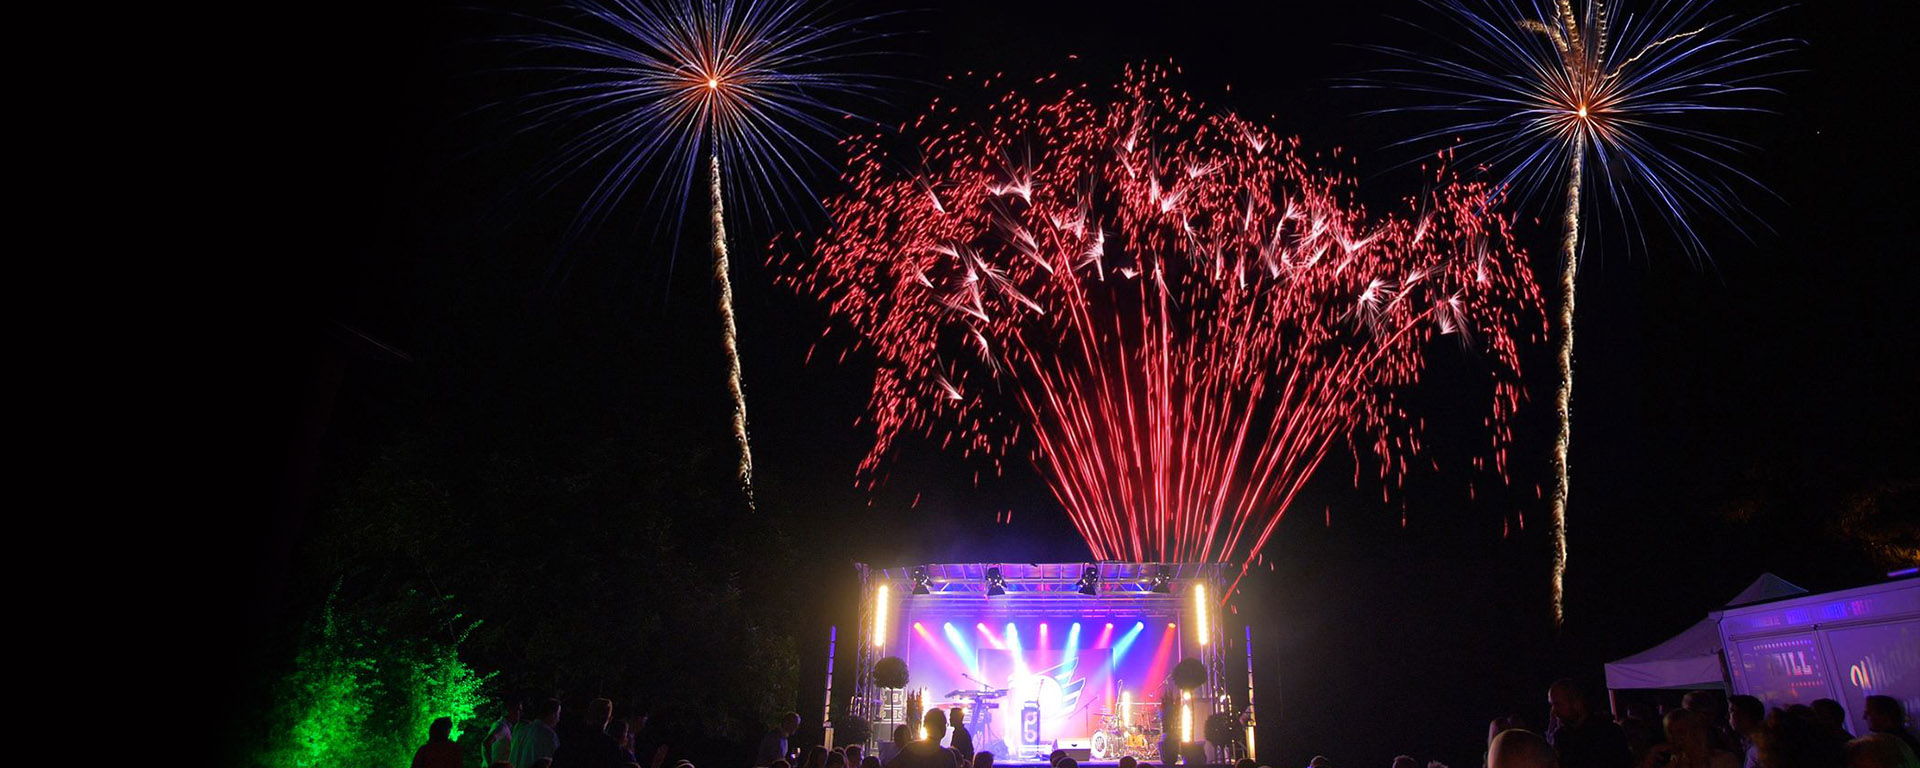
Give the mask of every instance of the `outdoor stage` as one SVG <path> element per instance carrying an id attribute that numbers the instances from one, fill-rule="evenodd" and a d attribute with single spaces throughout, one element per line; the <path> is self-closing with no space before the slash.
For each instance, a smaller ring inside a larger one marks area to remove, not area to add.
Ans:
<path id="1" fill-rule="evenodd" d="M 1066 749 L 1084 766 L 1112 765 L 1129 754 L 1143 763 L 1161 763 L 1161 739 L 1207 749 L 1206 760 L 1225 761 L 1252 753 L 1252 709 L 1247 694 L 1253 659 L 1247 650 L 1250 628 L 1229 629 L 1223 622 L 1224 567 L 1218 564 L 1106 563 L 1027 564 L 971 563 L 874 568 L 858 564 L 863 583 L 855 688 L 846 712 L 872 723 L 873 746 L 885 749 L 897 724 L 911 723 L 917 738 L 918 714 L 931 707 L 963 709 L 976 750 L 994 752 L 998 765 L 1043 765 L 1053 749 Z M 875 667 L 890 657 L 904 662 L 909 676 L 904 688 L 890 688 Z M 1173 682 L 1175 668 L 1188 659 L 1191 676 L 1183 687 Z M 1206 747 L 1208 719 L 1218 713 L 1212 745 Z"/>

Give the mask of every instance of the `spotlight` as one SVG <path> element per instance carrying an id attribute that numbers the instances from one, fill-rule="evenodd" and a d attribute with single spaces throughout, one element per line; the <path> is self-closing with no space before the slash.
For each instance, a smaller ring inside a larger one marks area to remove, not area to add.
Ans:
<path id="1" fill-rule="evenodd" d="M 1006 594 L 1005 585 L 1005 580 L 999 567 L 988 568 L 986 574 L 987 592 L 987 596 L 1000 596 Z"/>
<path id="2" fill-rule="evenodd" d="M 1156 574 L 1152 577 L 1151 584 L 1151 593 L 1167 594 L 1171 593 L 1172 576 L 1168 569 L 1164 566 L 1160 566 Z"/>
<path id="3" fill-rule="evenodd" d="M 911 578 L 914 585 L 912 595 L 929 595 L 931 579 L 926 568 L 922 566 L 918 566 L 912 569 Z"/>
<path id="4" fill-rule="evenodd" d="M 1099 576 L 1097 567 L 1088 566 L 1077 583 L 1078 593 L 1083 595 L 1092 596 L 1097 596 Z"/>

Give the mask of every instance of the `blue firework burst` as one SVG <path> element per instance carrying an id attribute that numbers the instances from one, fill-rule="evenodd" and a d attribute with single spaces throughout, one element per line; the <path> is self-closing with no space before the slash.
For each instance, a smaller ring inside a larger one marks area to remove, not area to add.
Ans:
<path id="1" fill-rule="evenodd" d="M 1564 183 L 1584 185 L 1588 210 L 1606 210 L 1633 232 L 1649 214 L 1668 223 L 1691 254 L 1704 255 L 1705 243 L 1695 223 L 1702 215 L 1740 225 L 1754 219 L 1741 201 L 1740 188 L 1765 189 L 1734 162 L 1750 145 L 1721 131 L 1727 116 L 1768 112 L 1763 98 L 1779 92 L 1769 83 L 1783 73 L 1776 60 L 1797 47 L 1800 41 L 1759 35 L 1758 28 L 1778 11 L 1744 18 L 1716 13 L 1710 0 L 1585 0 L 1428 0 L 1450 26 L 1443 55 L 1379 48 L 1403 62 L 1362 85 L 1397 88 L 1431 99 L 1425 103 L 1381 111 L 1439 114 L 1445 124 L 1412 137 L 1408 144 L 1455 140 L 1460 159 L 1484 165 L 1502 181 L 1500 188 L 1523 204 L 1539 202 Z M 1585 180 L 1567 178 L 1579 166 Z"/>
<path id="2" fill-rule="evenodd" d="M 519 100 L 517 114 L 526 129 L 555 129 L 567 136 L 538 180 L 549 186 L 572 174 L 593 174 L 595 181 L 576 218 L 576 230 L 603 220 L 643 184 L 650 200 L 674 209 L 676 229 L 714 155 L 727 172 L 729 205 L 747 216 L 784 216 L 792 204 L 816 205 L 807 183 L 812 172 L 832 166 L 821 154 L 818 142 L 838 140 L 849 132 L 850 108 L 879 97 L 885 77 L 859 71 L 854 60 L 882 53 L 872 44 L 885 36 L 863 29 L 878 16 L 840 18 L 821 5 L 798 0 L 570 0 L 568 20 L 527 17 L 539 30 L 505 39 L 557 59 L 518 68 L 555 74 L 557 81 Z"/>

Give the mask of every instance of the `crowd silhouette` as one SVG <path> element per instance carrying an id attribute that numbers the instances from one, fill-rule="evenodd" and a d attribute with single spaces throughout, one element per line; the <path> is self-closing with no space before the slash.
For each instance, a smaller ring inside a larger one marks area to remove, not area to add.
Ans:
<path id="1" fill-rule="evenodd" d="M 1686 695 L 1679 707 L 1664 711 L 1633 704 L 1610 716 L 1591 692 L 1573 679 L 1561 679 L 1547 687 L 1548 715 L 1538 730 L 1522 714 L 1506 713 L 1490 720 L 1481 768 L 1920 768 L 1920 746 L 1901 701 L 1887 696 L 1867 696 L 1863 711 L 1866 733 L 1849 733 L 1845 708 L 1832 698 L 1770 709 L 1753 696 L 1696 692 Z M 482 768 L 696 768 L 685 758 L 668 765 L 672 747 L 648 728 L 649 716 L 643 709 L 617 718 L 612 700 L 592 698 L 578 715 L 564 718 L 560 699 L 506 700 L 478 743 Z M 760 740 L 750 761 L 725 768 L 994 768 L 996 756 L 988 751 L 975 752 L 962 709 L 925 711 L 918 730 L 899 724 L 874 753 L 859 744 L 834 747 L 793 743 L 803 718 L 788 712 Z M 454 768 L 471 763 L 451 737 L 453 721 L 443 717 L 432 722 L 427 740 L 414 755 L 412 768 Z M 1199 749 L 1162 750 L 1164 765 L 1204 763 Z M 1062 749 L 1049 755 L 1050 768 L 1079 768 L 1079 762 Z M 1420 768 L 1416 757 L 1396 756 L 1390 768 Z M 1332 758 L 1313 756 L 1306 768 L 1337 768 Z M 1250 759 L 1240 759 L 1231 768 L 1272 768 Z M 1117 760 L 1118 768 L 1141 768 L 1134 757 Z M 1448 768 L 1431 760 L 1425 768 Z"/>

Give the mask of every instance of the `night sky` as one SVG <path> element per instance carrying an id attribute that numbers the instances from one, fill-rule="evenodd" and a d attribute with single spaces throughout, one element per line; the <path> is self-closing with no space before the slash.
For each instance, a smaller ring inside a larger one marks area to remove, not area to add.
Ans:
<path id="1" fill-rule="evenodd" d="M 1399 752 L 1471 766 L 1488 718 L 1512 707 L 1541 720 L 1546 682 L 1569 673 L 1598 681 L 1599 665 L 1675 634 L 1767 571 L 1814 590 L 1868 583 L 1888 570 L 1828 525 L 1849 500 L 1876 498 L 1896 525 L 1918 526 L 1916 259 L 1911 124 L 1900 118 L 1916 61 L 1891 3 L 1813 2 L 1789 9 L 1766 29 L 1807 42 L 1789 61 L 1775 115 L 1748 118 L 1735 130 L 1758 145 L 1743 166 L 1779 195 L 1745 194 L 1764 224 L 1742 234 L 1709 227 L 1710 263 L 1695 263 L 1656 231 L 1643 249 L 1616 235 L 1596 243 L 1580 277 L 1567 629 L 1557 637 L 1546 622 L 1547 503 L 1552 357 L 1544 344 L 1527 352 L 1532 402 L 1521 412 L 1513 487 L 1468 499 L 1463 471 L 1424 472 L 1391 504 L 1337 455 L 1288 514 L 1236 609 L 1254 622 L 1262 670 L 1263 761 L 1285 767 L 1325 753 L 1339 765 L 1382 765 Z M 259 544 L 245 598 L 271 605 L 338 460 L 410 426 L 391 404 L 407 379 L 431 378 L 441 350 L 489 345 L 490 325 L 470 322 L 475 306 L 508 307 L 520 323 L 546 323 L 569 301 L 608 307 L 602 327 L 578 329 L 563 354 L 584 377 L 610 355 L 645 361 L 617 382 L 664 451 L 724 452 L 728 415 L 712 290 L 699 237 L 674 246 L 638 198 L 590 237 L 566 241 L 577 184 L 538 197 L 524 181 L 548 146 L 476 111 L 526 83 L 497 73 L 504 51 L 477 41 L 513 27 L 502 13 L 459 5 L 333 4 L 314 7 L 276 57 L 301 98 L 261 113 L 282 134 L 272 255 L 244 267 L 276 289 L 247 298 L 260 398 L 253 512 L 242 519 Z M 1314 152 L 1345 148 L 1370 200 L 1385 204 L 1418 190 L 1413 150 L 1388 146 L 1424 124 L 1411 117 L 1360 118 L 1378 96 L 1334 86 L 1384 62 L 1358 45 L 1433 45 L 1394 16 L 1432 19 L 1418 3 L 1373 0 L 1307 5 L 973 0 L 919 5 L 890 19 L 903 84 L 868 114 L 888 124 L 911 118 L 958 75 L 1003 72 L 1014 82 L 1056 71 L 1077 82 L 1115 82 L 1126 62 L 1171 60 L 1185 71 L 1178 83 L 1210 105 L 1266 121 Z M 788 516 L 814 550 L 818 626 L 793 628 L 803 638 L 802 701 L 815 708 L 827 626 L 852 623 L 853 562 L 1079 561 L 1088 553 L 1036 475 L 1023 466 L 976 486 L 973 466 L 910 440 L 875 493 L 854 484 L 867 436 L 854 428 L 872 371 L 830 347 L 805 360 L 824 322 L 818 308 L 773 284 L 762 227 L 735 238 L 736 287 L 762 514 Z M 1485 401 L 1455 409 L 1443 382 L 1418 392 L 1442 466 L 1462 463 Z M 1539 273 L 1554 273 L 1557 228 L 1525 211 L 1519 231 Z M 1441 359 L 1429 379 L 1472 374 L 1471 360 Z M 435 385 L 485 391 L 485 372 Z M 505 346 L 493 353 L 502 371 L 527 363 Z M 1721 5 L 1744 13 L 1774 7 L 1744 0 Z M 1519 513 L 1528 527 L 1503 535 L 1502 521 Z"/>

